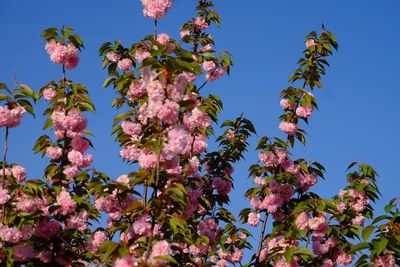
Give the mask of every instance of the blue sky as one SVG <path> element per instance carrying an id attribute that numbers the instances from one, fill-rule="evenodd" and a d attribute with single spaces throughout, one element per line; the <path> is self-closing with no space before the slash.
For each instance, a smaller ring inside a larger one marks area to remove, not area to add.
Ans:
<path id="1" fill-rule="evenodd" d="M 237 118 L 241 112 L 254 123 L 260 136 L 266 135 L 283 137 L 278 128 L 278 117 L 281 112 L 278 95 L 281 90 L 288 86 L 287 79 L 294 69 L 304 47 L 304 35 L 313 30 L 320 30 L 321 21 L 336 35 L 341 49 L 330 59 L 331 67 L 323 81 L 326 88 L 315 93 L 321 110 L 315 113 L 306 129 L 308 133 L 308 143 L 306 147 L 298 146 L 295 150 L 296 157 L 320 161 L 327 169 L 326 180 L 319 183 L 313 190 L 325 197 L 333 196 L 346 184 L 345 169 L 350 162 L 355 161 L 372 164 L 380 175 L 379 183 L 383 197 L 376 206 L 379 212 L 390 199 L 399 196 L 399 184 L 398 169 L 400 165 L 399 150 L 400 115 L 398 95 L 399 89 L 398 82 L 400 56 L 398 52 L 400 20 L 398 16 L 400 2 L 396 0 L 377 1 L 347 0 L 329 1 L 266 1 L 262 0 L 245 2 L 236 0 L 217 1 L 216 6 L 221 15 L 222 25 L 220 29 L 211 29 L 218 50 L 227 50 L 232 53 L 235 65 L 230 76 L 208 85 L 204 92 L 221 95 L 225 107 L 220 120 Z M 89 128 L 95 134 L 94 143 L 95 166 L 114 178 L 133 169 L 122 162 L 118 155 L 119 150 L 110 134 L 112 121 L 115 112 L 111 107 L 113 90 L 100 88 L 107 74 L 102 70 L 97 50 L 103 42 L 121 40 L 127 46 L 139 40 L 152 31 L 152 21 L 143 17 L 139 0 L 108 1 L 104 0 L 89 1 L 75 0 L 64 1 L 44 0 L 36 1 L 0 1 L 0 30 L 1 34 L 0 81 L 11 85 L 15 71 L 20 82 L 28 84 L 37 91 L 50 80 L 58 80 L 61 76 L 61 67 L 50 62 L 39 34 L 47 27 L 74 26 L 83 38 L 86 48 L 82 54 L 78 68 L 67 73 L 68 77 L 87 86 L 97 109 L 96 114 L 89 116 Z M 42 177 L 42 171 L 48 161 L 30 153 L 34 143 L 41 134 L 43 103 L 36 106 L 37 116 L 35 120 L 25 115 L 22 126 L 11 131 L 9 160 L 25 165 L 30 178 Z M 159 32 L 165 32 L 177 39 L 179 26 L 194 15 L 195 0 L 176 0 L 168 15 L 159 22 Z M 246 160 L 236 166 L 235 181 L 236 190 L 232 194 L 232 206 L 235 213 L 249 204 L 243 197 L 244 192 L 252 183 L 247 178 L 247 168 L 258 159 L 254 150 L 257 138 L 251 138 L 251 147 Z M 5 135 L 2 128 L 0 136 Z"/>

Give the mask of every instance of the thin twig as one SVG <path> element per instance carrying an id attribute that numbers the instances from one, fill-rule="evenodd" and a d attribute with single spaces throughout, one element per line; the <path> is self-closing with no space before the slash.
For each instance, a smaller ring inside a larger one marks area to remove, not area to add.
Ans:
<path id="1" fill-rule="evenodd" d="M 258 248 L 256 256 L 256 263 L 255 267 L 258 264 L 260 259 L 259 259 L 262 247 L 262 241 L 263 243 L 266 227 L 266 226 L 268 219 L 268 213 L 266 213 L 263 221 L 262 228 L 260 235 L 258 246 Z"/>

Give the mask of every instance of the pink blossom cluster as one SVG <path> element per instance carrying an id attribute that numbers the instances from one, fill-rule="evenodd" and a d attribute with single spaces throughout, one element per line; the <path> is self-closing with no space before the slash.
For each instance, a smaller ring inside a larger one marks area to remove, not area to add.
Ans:
<path id="1" fill-rule="evenodd" d="M 331 250 L 338 244 L 338 241 L 333 237 L 330 238 L 325 240 L 320 237 L 314 237 L 313 240 L 313 247 L 312 245 L 313 251 L 316 255 L 321 256 L 328 253 Z"/>
<path id="2" fill-rule="evenodd" d="M 0 106 L 0 127 L 7 127 L 11 128 L 16 127 L 21 124 L 20 123 L 21 119 L 23 115 L 26 111 L 24 107 L 20 106 L 14 107 L 16 108 L 11 109 L 10 110 L 8 106 Z"/>
<path id="3" fill-rule="evenodd" d="M 315 46 L 316 44 L 315 40 L 310 38 L 310 40 L 309 38 L 306 42 L 306 46 L 307 48 Z"/>
<path id="4" fill-rule="evenodd" d="M 3 170 L 4 169 L 0 169 L 0 175 L 11 176 L 19 183 L 24 182 L 26 178 L 27 177 L 25 168 L 19 165 L 14 164 L 12 167 L 7 167 Z"/>
<path id="5" fill-rule="evenodd" d="M 283 98 L 280 102 L 281 107 L 286 110 L 293 110 L 295 109 L 297 104 L 296 103 L 295 101 L 291 101 L 285 98 Z"/>
<path id="6" fill-rule="evenodd" d="M 229 181 L 225 181 L 221 178 L 219 177 L 215 177 L 213 180 L 212 184 L 212 188 L 216 189 L 218 193 L 224 196 L 228 195 L 232 188 L 232 183 Z"/>
<path id="7" fill-rule="evenodd" d="M 110 227 L 114 222 L 118 220 L 121 216 L 123 212 L 128 206 L 136 201 L 132 194 L 128 194 L 124 197 L 120 197 L 118 189 L 115 189 L 112 193 L 104 196 L 95 196 L 95 206 L 99 211 L 106 212 L 109 216 L 108 223 Z"/>
<path id="8" fill-rule="evenodd" d="M 268 194 L 260 199 L 254 197 L 250 198 L 250 202 L 253 208 L 257 210 L 265 210 L 269 213 L 276 213 L 280 207 L 281 207 L 290 200 L 294 192 L 293 187 L 289 184 L 281 184 L 276 180 L 272 180 L 266 188 Z"/>
<path id="9" fill-rule="evenodd" d="M 218 233 L 221 229 L 217 228 L 218 226 L 214 219 L 215 218 L 209 217 L 200 222 L 197 227 L 197 234 L 201 235 L 202 236 L 206 236 L 213 244 L 216 240 L 216 238 Z"/>
<path id="10" fill-rule="evenodd" d="M 307 106 L 299 106 L 296 110 L 296 115 L 303 118 L 307 118 L 311 117 L 313 111 L 313 107 L 309 105 L 305 105 Z"/>
<path id="11" fill-rule="evenodd" d="M 54 88 L 48 87 L 43 90 L 43 96 L 45 100 L 49 101 L 54 98 L 57 94 L 56 90 L 52 89 Z"/>
<path id="12" fill-rule="evenodd" d="M 168 11 L 172 6 L 172 1 L 170 0 L 141 0 L 144 8 L 143 11 L 144 16 L 147 17 L 154 19 L 159 19 L 164 16 L 165 16 Z"/>
<path id="13" fill-rule="evenodd" d="M 194 19 L 194 23 L 195 27 L 199 30 L 206 30 L 209 26 L 209 25 L 206 21 L 204 17 L 199 16 Z"/>
<path id="14" fill-rule="evenodd" d="M 373 263 L 375 267 L 395 267 L 396 265 L 396 259 L 394 255 L 390 254 L 382 256 L 377 256 L 373 259 Z"/>
<path id="15" fill-rule="evenodd" d="M 162 45 L 167 46 L 166 50 L 168 51 L 166 52 L 172 52 L 174 51 L 176 47 L 174 43 L 170 41 L 170 39 L 169 35 L 165 33 L 162 33 L 157 36 L 157 42 L 158 42 Z M 157 47 L 156 48 L 157 50 Z"/>
<path id="16" fill-rule="evenodd" d="M 357 212 L 363 212 L 365 208 L 367 204 L 368 206 L 369 201 L 365 191 L 361 190 L 353 189 L 353 188 L 347 191 L 342 189 L 339 193 L 339 197 L 341 201 L 339 204 L 339 208 L 341 209 L 345 209 L 346 207 L 347 206 Z"/>
<path id="17" fill-rule="evenodd" d="M 51 61 L 52 61 L 57 64 L 63 64 L 66 69 L 71 69 L 75 68 L 78 64 L 79 63 L 78 50 L 72 43 L 65 44 L 58 42 L 54 40 L 49 40 L 46 45 L 45 48 L 47 52 L 50 56 Z"/>
<path id="18" fill-rule="evenodd" d="M 218 66 L 215 62 L 211 61 L 205 61 L 204 63 L 203 61 L 203 66 L 204 70 L 208 73 L 206 75 L 206 79 L 210 81 L 214 81 L 218 79 L 226 73 L 228 69 L 226 67 Z"/>
<path id="19" fill-rule="evenodd" d="M 335 253 L 333 257 L 334 261 L 337 265 L 347 266 L 351 264 L 353 262 L 353 258 L 354 258 L 352 254 L 349 254 L 344 251 L 339 251 Z"/>
<path id="20" fill-rule="evenodd" d="M 83 116 L 81 112 L 75 109 L 72 109 L 67 112 L 63 109 L 59 109 L 54 111 L 51 116 L 53 122 L 54 130 L 54 134 L 60 139 L 66 138 L 65 136 L 70 138 L 83 137 L 84 133 L 83 132 L 87 125 L 87 119 Z"/>
<path id="21" fill-rule="evenodd" d="M 122 58 L 117 52 L 113 51 L 114 52 L 109 52 L 106 56 L 107 60 L 114 63 L 117 63 L 118 68 L 122 71 L 125 72 L 129 71 L 132 68 L 133 64 L 132 60 L 129 58 Z"/>
<path id="22" fill-rule="evenodd" d="M 263 163 L 268 167 L 276 167 L 282 164 L 286 159 L 288 155 L 288 153 L 287 151 L 283 149 L 279 149 L 279 150 L 270 151 L 263 153 L 259 153 L 259 160 Z"/>
<path id="23" fill-rule="evenodd" d="M 300 213 L 296 220 L 296 226 L 301 230 L 307 231 L 311 230 L 315 238 L 316 237 L 321 237 L 325 236 L 326 232 L 328 229 L 329 224 L 325 214 L 319 212 L 316 216 L 310 217 L 308 213 L 307 212 L 303 212 L 301 213 Z"/>
<path id="24" fill-rule="evenodd" d="M 293 239 L 287 238 L 280 236 L 276 236 L 278 237 L 272 237 L 268 238 L 265 242 L 266 244 L 264 248 L 260 251 L 260 255 L 259 258 L 260 262 L 264 262 L 266 259 L 270 250 L 277 252 L 275 251 L 284 252 L 288 248 L 297 248 L 298 246 L 298 241 Z M 294 256 L 291 262 L 286 262 L 285 258 L 280 257 L 275 258 L 275 265 L 273 266 L 299 266 L 297 261 L 299 260 L 297 256 Z"/>
<path id="25" fill-rule="evenodd" d="M 295 134 L 299 129 L 299 125 L 291 122 L 284 121 L 280 123 L 279 128 L 281 130 L 286 133 L 286 134 L 291 135 Z"/>

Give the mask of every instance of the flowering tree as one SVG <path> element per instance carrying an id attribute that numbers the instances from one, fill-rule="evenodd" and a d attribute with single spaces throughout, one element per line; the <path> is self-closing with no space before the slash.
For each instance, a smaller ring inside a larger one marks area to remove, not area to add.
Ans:
<path id="1" fill-rule="evenodd" d="M 386 215 L 375 217 L 369 201 L 377 201 L 379 193 L 374 169 L 366 164 L 352 163 L 348 169 L 348 185 L 331 199 L 324 199 L 309 190 L 324 176 L 325 169 L 319 162 L 293 158 L 290 151 L 298 142 L 307 143 L 302 122 L 308 123 L 313 111 L 318 108 L 316 99 L 311 91 L 322 86 L 321 79 L 329 65 L 327 60 L 338 47 L 335 36 L 323 27 L 320 34 L 313 32 L 306 36 L 306 48 L 298 68 L 290 78 L 292 85 L 281 92 L 283 113 L 279 127 L 285 134 L 285 138 L 262 137 L 258 144 L 259 162 L 249 167 L 249 176 L 254 178 L 255 187 L 245 192 L 251 207 L 243 209 L 239 216 L 242 222 L 262 229 L 254 248 L 249 241 L 250 232 L 241 227 L 229 209 L 229 194 L 234 184 L 234 164 L 243 158 L 248 146 L 247 138 L 256 132 L 251 122 L 242 116 L 222 123 L 219 137 L 215 135 L 218 118 L 223 106 L 219 96 L 204 93 L 207 86 L 229 72 L 233 62 L 229 53 L 213 51 L 214 41 L 206 29 L 221 22 L 210 0 L 198 0 L 197 15 L 181 26 L 179 42 L 165 33 L 159 33 L 158 22 L 172 6 L 171 0 L 143 0 L 143 14 L 154 22 L 154 32 L 137 43 L 127 46 L 118 41 L 104 43 L 99 49 L 103 67 L 109 75 L 102 86 L 113 88 L 117 95 L 112 104 L 119 113 L 114 119 L 112 131 L 121 148 L 120 155 L 126 163 L 132 165 L 132 171 L 113 180 L 104 173 L 91 167 L 93 156 L 87 152 L 92 145 L 84 112 L 95 110 L 86 87 L 67 79 L 67 71 L 79 65 L 79 53 L 84 47 L 82 39 L 69 27 L 47 29 L 42 34 L 50 60 L 62 67 L 61 80 L 48 82 L 37 94 L 26 85 L 15 84 L 13 91 L 0 84 L 7 94 L 0 94 L 0 98 L 5 104 L 0 107 L 0 126 L 6 129 L 0 192 L 0 264 L 7 266 L 196 266 L 340 266 L 352 264 L 356 266 L 394 266 L 399 263 L 400 247 L 400 221 L 399 203 L 393 200 L 385 207 Z M 42 98 L 49 104 L 44 113 L 47 119 L 43 128 L 45 132 L 34 145 L 34 151 L 50 161 L 44 172 L 44 180 L 27 179 L 24 168 L 15 163 L 7 163 L 7 142 L 10 128 L 17 127 L 24 112 L 33 113 L 32 102 Z M 214 151 L 208 148 L 208 142 L 214 138 L 219 147 Z M 248 264 L 242 263 L 245 251 L 253 254 Z"/>

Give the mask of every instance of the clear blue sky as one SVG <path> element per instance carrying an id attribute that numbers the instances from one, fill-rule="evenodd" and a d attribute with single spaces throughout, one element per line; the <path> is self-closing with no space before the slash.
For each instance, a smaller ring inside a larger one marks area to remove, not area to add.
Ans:
<path id="1" fill-rule="evenodd" d="M 304 35 L 313 30 L 319 30 L 322 21 L 337 37 L 341 49 L 330 61 L 332 66 L 323 80 L 326 89 L 315 93 L 321 110 L 311 118 L 307 147 L 297 147 L 295 156 L 318 161 L 327 168 L 326 179 L 313 189 L 325 197 L 336 194 L 345 184 L 345 170 L 350 161 L 361 161 L 373 165 L 380 175 L 379 184 L 384 197 L 376 206 L 380 212 L 384 204 L 394 197 L 399 196 L 399 149 L 400 116 L 398 94 L 400 88 L 398 84 L 400 55 L 398 51 L 400 40 L 399 32 L 400 20 L 398 16 L 400 0 L 374 1 L 370 0 L 304 1 L 264 1 L 215 0 L 222 19 L 222 28 L 212 30 L 218 49 L 231 51 L 235 65 L 230 76 L 207 86 L 205 92 L 219 94 L 224 102 L 223 119 L 235 118 L 242 112 L 254 122 L 259 135 L 282 136 L 278 129 L 278 118 L 280 111 L 278 93 L 288 85 L 287 79 L 294 69 L 304 47 Z M 133 168 L 123 164 L 118 155 L 119 150 L 110 134 L 114 111 L 110 106 L 113 96 L 112 89 L 101 89 L 101 85 L 107 74 L 102 70 L 97 48 L 105 41 L 122 40 L 126 46 L 139 40 L 152 31 L 152 21 L 143 17 L 140 0 L 121 0 L 117 1 L 99 0 L 94 1 L 71 0 L 67 1 L 41 0 L 32 1 L 14 0 L 1 0 L 0 5 L 0 30 L 1 34 L 0 81 L 12 85 L 13 73 L 17 72 L 19 80 L 37 90 L 50 80 L 57 80 L 61 78 L 60 67 L 50 62 L 40 35 L 45 28 L 64 25 L 74 26 L 83 38 L 87 49 L 81 54 L 81 61 L 78 68 L 66 74 L 75 81 L 85 84 L 89 89 L 97 110 L 96 114 L 89 116 L 89 127 L 95 135 L 95 166 L 113 177 L 129 172 Z M 41 135 L 43 104 L 36 106 L 37 120 L 26 116 L 21 127 L 11 131 L 9 159 L 25 166 L 30 178 L 42 177 L 42 171 L 48 161 L 30 152 L 37 137 Z M 241 196 L 251 183 L 247 178 L 247 168 L 258 159 L 254 151 L 256 139 L 254 137 L 246 160 L 236 166 L 235 181 L 236 188 L 231 197 L 235 213 L 250 204 Z M 175 0 L 173 8 L 159 24 L 159 32 L 166 32 L 178 39 L 178 27 L 193 15 L 194 0 Z"/>

